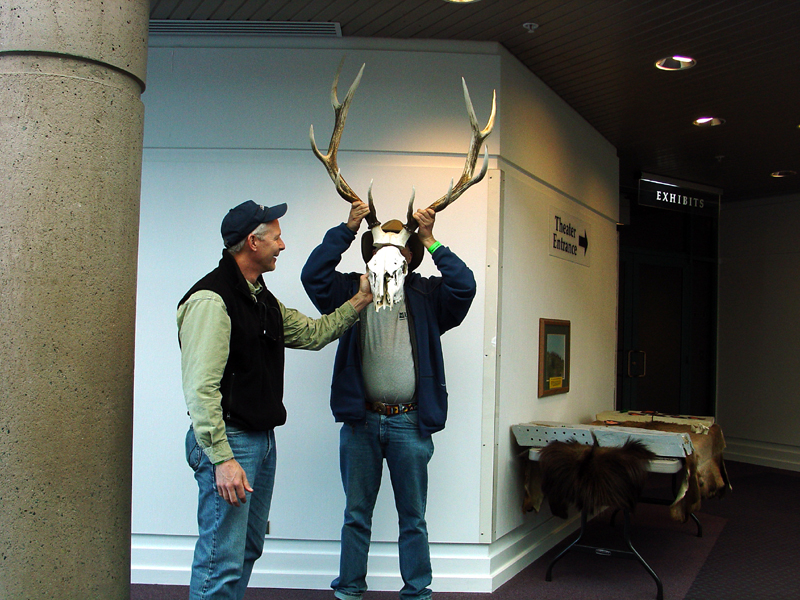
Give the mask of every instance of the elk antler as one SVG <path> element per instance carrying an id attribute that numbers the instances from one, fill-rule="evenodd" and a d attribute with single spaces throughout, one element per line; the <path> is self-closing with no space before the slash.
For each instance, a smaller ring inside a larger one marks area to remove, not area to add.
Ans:
<path id="1" fill-rule="evenodd" d="M 344 57 L 338 67 L 331 91 L 331 101 L 335 115 L 335 123 L 328 149 L 328 153 L 323 155 L 315 143 L 313 124 L 310 129 L 310 138 L 312 150 L 317 157 L 324 165 L 329 175 L 334 182 L 339 195 L 351 204 L 356 201 L 362 201 L 347 183 L 341 175 L 341 171 L 337 164 L 337 153 L 349 108 L 356 89 L 360 82 L 364 70 L 365 64 L 361 68 L 358 74 L 342 102 L 338 101 L 337 91 L 338 81 L 344 62 Z M 371 191 L 372 187 L 371 182 L 368 195 L 370 211 L 366 218 L 368 226 L 372 228 L 380 225 L 375 212 Z"/>
<path id="2" fill-rule="evenodd" d="M 322 154 L 315 143 L 313 124 L 310 129 L 310 139 L 313 152 L 324 165 L 340 196 L 350 203 L 361 200 L 344 179 L 337 164 L 337 153 L 347 114 L 356 89 L 360 82 L 365 66 L 363 65 L 342 102 L 338 102 L 337 89 L 339 77 L 344 63 L 343 58 L 336 72 L 331 91 L 331 101 L 335 115 L 335 122 L 327 154 Z M 480 130 L 465 80 L 462 78 L 465 100 L 472 131 L 472 136 L 463 172 L 455 186 L 452 180 L 448 192 L 428 207 L 437 212 L 441 211 L 463 194 L 468 188 L 482 180 L 488 168 L 488 148 L 485 149 L 482 167 L 478 175 L 474 173 L 481 146 L 492 130 L 496 114 L 496 93 L 493 92 L 492 110 L 486 128 Z M 407 219 L 404 229 L 392 243 L 401 246 L 405 244 L 408 238 L 418 228 L 418 223 L 413 217 L 414 191 L 408 204 Z M 369 213 L 366 218 L 368 226 L 376 236 L 381 236 L 380 223 L 377 218 L 372 195 L 372 181 L 368 191 Z"/>
<path id="3" fill-rule="evenodd" d="M 468 188 L 482 180 L 486 173 L 488 166 L 488 148 L 485 148 L 483 163 L 480 172 L 473 176 L 479 152 L 483 142 L 492 131 L 496 114 L 496 93 L 493 91 L 492 110 L 487 124 L 484 129 L 480 130 L 465 80 L 462 76 L 465 101 L 472 131 L 472 136 L 466 159 L 464 170 L 459 180 L 454 187 L 452 179 L 448 192 L 431 204 L 428 208 L 432 208 L 436 212 L 441 211 L 463 194 Z M 409 233 L 413 233 L 418 227 L 418 223 L 413 217 L 413 197 L 408 209 L 407 222 L 404 227 Z"/>

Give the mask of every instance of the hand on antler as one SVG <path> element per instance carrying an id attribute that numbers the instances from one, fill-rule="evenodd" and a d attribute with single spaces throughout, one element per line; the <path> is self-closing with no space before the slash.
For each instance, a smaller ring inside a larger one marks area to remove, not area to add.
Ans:
<path id="1" fill-rule="evenodd" d="M 432 230 L 434 225 L 436 214 L 435 210 L 430 207 L 417 210 L 413 215 L 413 217 L 419 225 L 418 234 L 420 240 L 426 248 L 427 248 L 434 244 L 436 241 L 432 234 Z"/>
<path id="2" fill-rule="evenodd" d="M 353 232 L 357 232 L 363 219 L 369 214 L 370 210 L 367 204 L 360 200 L 352 202 L 346 226 Z"/>

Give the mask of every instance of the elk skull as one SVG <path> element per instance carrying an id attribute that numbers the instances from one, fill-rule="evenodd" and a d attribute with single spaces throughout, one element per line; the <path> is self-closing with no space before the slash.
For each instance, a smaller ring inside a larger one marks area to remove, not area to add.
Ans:
<path id="1" fill-rule="evenodd" d="M 372 183 L 370 183 L 368 194 L 369 213 L 366 220 L 373 236 L 373 246 L 379 249 L 368 263 L 368 272 L 376 309 L 392 305 L 402 299 L 404 279 L 408 271 L 408 266 L 399 249 L 405 247 L 411 235 L 415 233 L 418 224 L 413 217 L 414 194 L 413 190 L 408 207 L 406 222 L 399 231 L 385 231 L 377 218 L 372 195 Z M 428 206 L 436 212 L 444 209 L 470 187 L 483 179 L 488 167 L 488 148 L 484 148 L 483 166 L 476 176 L 475 169 L 481 146 L 492 130 L 496 113 L 496 94 L 493 95 L 491 115 L 485 128 L 480 130 L 465 80 L 461 78 L 472 134 L 463 172 L 456 185 L 451 180 L 448 192 Z M 360 82 L 365 66 L 363 65 L 342 102 L 338 102 L 337 87 L 344 60 L 341 60 L 331 90 L 331 101 L 335 115 L 335 123 L 327 154 L 322 154 L 315 143 L 313 124 L 310 129 L 310 138 L 312 150 L 325 167 L 340 196 L 349 202 L 361 201 L 342 176 L 337 163 L 337 153 L 347 114 L 356 89 Z"/>
<path id="2" fill-rule="evenodd" d="M 391 308 L 394 304 L 402 301 L 404 280 L 408 272 L 408 263 L 396 245 L 386 245 L 379 248 L 367 264 L 368 276 L 373 295 L 376 310 L 385 307 Z"/>

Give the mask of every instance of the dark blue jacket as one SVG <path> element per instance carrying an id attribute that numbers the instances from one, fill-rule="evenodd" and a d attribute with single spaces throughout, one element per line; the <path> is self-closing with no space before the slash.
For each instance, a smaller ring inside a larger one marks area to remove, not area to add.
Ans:
<path id="1" fill-rule="evenodd" d="M 410 322 L 412 346 L 417 377 L 416 398 L 419 414 L 419 429 L 426 437 L 444 428 L 447 414 L 447 396 L 444 365 L 440 336 L 448 330 L 459 325 L 466 316 L 476 292 L 476 284 L 473 274 L 466 264 L 445 246 L 441 246 L 431 255 L 442 277 L 425 278 L 413 271 L 406 276 L 404 288 Z M 328 314 L 356 293 L 359 283 L 360 273 L 341 273 L 336 270 L 342 256 L 357 236 L 343 223 L 327 232 L 321 244 L 312 251 L 301 273 L 301 279 L 308 296 L 321 313 Z M 335 359 L 331 389 L 331 408 L 337 422 L 356 423 L 363 422 L 366 416 L 359 329 L 353 326 L 340 338 Z M 372 304 L 363 310 L 375 310 Z"/>

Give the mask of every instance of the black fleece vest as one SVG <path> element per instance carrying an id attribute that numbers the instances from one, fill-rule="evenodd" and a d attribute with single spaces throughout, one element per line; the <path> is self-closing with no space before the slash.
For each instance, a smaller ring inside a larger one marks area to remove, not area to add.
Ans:
<path id="1" fill-rule="evenodd" d="M 247 284 L 233 257 L 224 249 L 219 266 L 195 284 L 178 303 L 180 307 L 195 291 L 209 290 L 221 295 L 231 321 L 231 335 L 228 360 L 221 383 L 223 417 L 225 422 L 247 430 L 266 431 L 284 424 L 286 420 L 286 411 L 282 401 L 284 369 L 284 340 L 282 319 L 278 302 L 264 285 L 263 279 L 259 276 L 262 290 L 254 301 Z"/>

